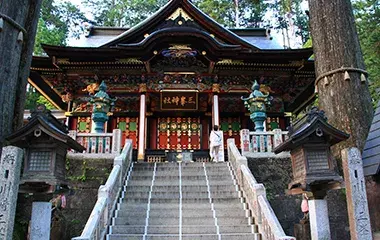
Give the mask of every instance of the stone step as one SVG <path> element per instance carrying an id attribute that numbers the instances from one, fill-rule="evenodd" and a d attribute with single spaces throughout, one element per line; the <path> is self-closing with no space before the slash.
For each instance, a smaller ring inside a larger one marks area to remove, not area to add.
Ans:
<path id="1" fill-rule="evenodd" d="M 223 218 L 227 217 L 234 218 L 244 218 L 250 215 L 248 211 L 240 209 L 215 209 L 215 216 L 218 218 Z M 213 217 L 213 211 L 211 210 L 211 206 L 201 209 L 182 209 L 182 217 Z M 127 209 L 123 209 L 118 210 L 116 214 L 117 217 L 129 217 L 142 218 L 146 218 L 147 214 L 147 208 L 133 209 L 134 208 Z M 179 208 L 167 209 L 161 209 L 150 209 L 149 214 L 149 218 L 162 217 L 179 217 Z"/>
<path id="2" fill-rule="evenodd" d="M 198 239 L 207 240 L 261 240 L 261 235 L 257 233 L 235 233 L 237 234 L 231 233 L 233 234 L 220 234 L 220 236 L 216 234 L 182 234 L 180 238 L 179 235 L 171 234 L 149 234 L 144 237 L 142 234 L 112 234 L 107 236 L 107 240 L 126 240 L 124 239 L 133 240 L 176 240 L 182 239 L 185 240 L 200 240 Z"/>
<path id="3" fill-rule="evenodd" d="M 177 199 L 181 196 L 179 192 L 157 192 L 153 191 L 152 193 L 139 191 L 126 191 L 128 192 L 124 192 L 124 198 L 122 199 L 131 198 L 149 198 L 150 194 L 152 198 L 170 198 Z M 234 191 L 214 191 L 210 193 L 213 199 L 220 198 L 238 198 L 238 192 Z M 193 192 L 182 191 L 182 197 L 183 199 L 190 198 L 209 198 L 209 193 L 207 192 L 197 192 L 193 191 Z"/>
<path id="4" fill-rule="evenodd" d="M 217 211 L 221 210 L 222 211 L 225 209 L 235 210 L 237 211 L 244 210 L 244 204 L 239 202 L 239 203 L 233 202 L 235 203 L 225 202 L 218 202 L 213 204 L 215 210 Z M 147 203 L 129 202 L 125 202 L 125 201 L 118 204 L 118 209 L 121 210 L 125 211 L 132 210 L 134 209 L 143 211 L 144 210 L 146 211 L 147 207 Z M 182 210 L 193 209 L 194 209 L 194 211 L 201 209 L 211 209 L 211 205 L 209 202 L 203 203 L 195 203 L 197 204 L 183 202 L 182 205 Z M 179 207 L 178 203 L 151 203 L 150 207 L 151 211 L 153 209 L 178 209 Z"/>
<path id="5" fill-rule="evenodd" d="M 181 185 L 181 188 L 182 192 L 204 192 L 208 191 L 208 187 L 205 185 L 201 186 L 193 185 Z M 153 191 L 156 192 L 179 192 L 180 188 L 180 186 L 164 186 L 154 185 L 153 187 Z M 150 191 L 151 187 L 151 186 L 128 185 L 123 187 L 123 192 L 138 191 L 146 192 Z M 226 184 L 228 185 L 214 185 L 210 186 L 210 190 L 211 192 L 220 191 L 236 191 L 236 187 L 230 184 Z"/>
<path id="6" fill-rule="evenodd" d="M 217 227 L 214 225 L 196 225 L 192 226 L 184 225 L 181 228 L 182 234 L 217 234 Z M 122 225 L 110 226 L 110 233 L 115 234 L 145 234 L 145 225 L 136 225 L 130 226 Z M 180 229 L 178 225 L 173 225 L 159 226 L 151 225 L 147 227 L 147 234 L 179 234 Z M 220 234 L 237 233 L 251 233 L 254 231 L 253 226 L 248 225 L 246 226 L 227 226 L 223 225 L 219 226 L 219 230 Z"/>
<path id="7" fill-rule="evenodd" d="M 196 181 L 198 180 L 205 181 L 206 179 L 207 178 L 203 175 L 182 175 L 181 178 L 178 176 L 165 175 L 159 176 L 161 175 L 156 175 L 154 180 L 155 182 L 170 181 L 174 181 L 176 182 L 188 180 Z M 231 176 L 227 175 L 208 175 L 207 179 L 210 181 L 215 180 L 222 180 L 229 181 L 233 182 Z M 129 181 L 152 181 L 153 177 L 151 176 L 137 175 L 134 175 L 130 176 Z"/>
<path id="8" fill-rule="evenodd" d="M 215 219 L 211 216 L 207 217 L 206 216 L 196 217 L 188 217 L 182 216 L 182 225 L 209 225 L 215 223 Z M 116 218 L 114 218 L 113 225 L 142 225 L 146 224 L 146 217 L 137 218 L 134 216 L 119 216 Z M 148 221 L 148 225 L 178 225 L 180 221 L 179 216 L 170 216 L 168 217 L 149 217 Z M 248 218 L 242 217 L 218 217 L 217 220 L 218 225 L 249 225 Z"/>
<path id="9" fill-rule="evenodd" d="M 221 198 L 212 198 L 211 201 L 213 203 L 232 203 L 236 204 L 241 203 L 241 199 L 232 197 L 223 197 Z M 160 198 L 156 197 L 155 198 L 151 198 L 150 201 L 152 203 L 174 203 L 179 204 L 180 200 L 179 198 L 170 198 L 164 197 Z M 210 199 L 207 197 L 194 197 L 192 198 L 184 198 L 182 199 L 182 203 L 209 203 Z M 144 203 L 148 204 L 148 198 L 130 197 L 121 200 L 122 202 L 131 203 L 129 202 L 138 203 Z"/>
<path id="10" fill-rule="evenodd" d="M 207 186 L 207 184 L 206 180 L 190 180 L 182 179 L 182 183 L 181 187 L 188 186 Z M 149 180 L 143 180 L 141 181 L 129 181 L 124 185 L 131 186 L 151 186 L 153 181 Z M 213 181 L 214 180 L 210 181 L 209 182 L 210 187 L 216 186 L 229 185 L 233 186 L 233 181 L 231 180 L 223 180 Z M 166 187 L 175 186 L 179 186 L 179 181 L 171 181 L 159 182 L 155 181 L 152 186 L 159 186 L 163 187 L 168 186 Z"/>
<path id="11" fill-rule="evenodd" d="M 180 213 L 178 209 L 154 209 L 149 211 L 149 218 L 166 217 L 178 217 Z M 211 208 L 207 209 L 203 209 L 196 211 L 195 211 L 191 209 L 186 210 L 182 210 L 182 216 L 185 217 L 213 217 L 213 213 L 211 209 Z M 146 218 L 147 214 L 147 211 L 142 212 L 140 211 L 125 211 L 121 209 L 121 210 L 117 212 L 117 217 L 136 217 L 134 218 L 141 217 Z M 241 217 L 245 217 L 245 216 L 244 212 L 240 214 L 235 214 L 232 216 Z"/>

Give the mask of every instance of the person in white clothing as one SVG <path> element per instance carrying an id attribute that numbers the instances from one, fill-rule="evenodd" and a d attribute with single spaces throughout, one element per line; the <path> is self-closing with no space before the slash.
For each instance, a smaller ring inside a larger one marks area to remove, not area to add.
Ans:
<path id="1" fill-rule="evenodd" d="M 218 157 L 219 149 L 222 144 L 222 137 L 220 132 L 218 132 L 219 127 L 217 126 L 219 125 L 214 125 L 214 129 L 211 131 L 209 139 L 210 143 L 210 156 L 212 161 L 217 162 L 219 161 Z"/>

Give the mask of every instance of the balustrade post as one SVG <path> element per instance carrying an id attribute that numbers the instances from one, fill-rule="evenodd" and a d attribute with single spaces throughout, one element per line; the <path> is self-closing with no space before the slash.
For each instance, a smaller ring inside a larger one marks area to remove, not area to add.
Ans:
<path id="1" fill-rule="evenodd" d="M 119 129 L 115 129 L 113 130 L 112 141 L 112 153 L 116 154 L 120 154 L 122 146 L 121 147 L 122 137 L 122 131 Z"/>
<path id="2" fill-rule="evenodd" d="M 241 148 L 242 155 L 244 155 L 248 152 L 250 151 L 250 135 L 249 129 L 241 129 L 240 132 Z"/>
<path id="3" fill-rule="evenodd" d="M 254 200 L 253 207 L 255 214 L 255 220 L 256 220 L 258 224 L 262 224 L 262 219 L 261 210 L 259 202 L 259 197 L 262 196 L 264 197 L 262 198 L 266 198 L 266 192 L 265 188 L 263 184 L 257 184 L 253 185 Z"/>
<path id="4" fill-rule="evenodd" d="M 271 153 L 273 149 L 272 135 L 270 134 L 268 134 L 267 137 L 267 152 Z"/>
<path id="5" fill-rule="evenodd" d="M 109 196 L 109 192 L 106 186 L 105 185 L 101 185 L 98 190 L 98 199 L 102 198 L 102 197 L 106 199 L 106 201 L 104 213 L 103 218 L 103 222 L 105 226 L 103 227 L 106 227 L 108 222 L 109 207 L 110 201 Z M 102 214 L 101 211 L 100 214 Z M 100 217 L 102 217 L 101 215 Z"/>
<path id="6" fill-rule="evenodd" d="M 69 130 L 68 136 L 69 135 L 72 139 L 76 140 L 77 136 L 77 131 L 75 130 Z"/>
<path id="7" fill-rule="evenodd" d="M 283 142 L 282 131 L 281 129 L 275 129 L 273 130 L 274 136 L 274 144 L 273 144 L 275 148 L 281 144 Z"/>
<path id="8" fill-rule="evenodd" d="M 232 156 L 233 155 L 229 145 L 232 143 L 233 144 L 235 144 L 235 139 L 231 138 L 227 139 L 227 147 L 228 161 L 233 164 L 231 160 Z"/>

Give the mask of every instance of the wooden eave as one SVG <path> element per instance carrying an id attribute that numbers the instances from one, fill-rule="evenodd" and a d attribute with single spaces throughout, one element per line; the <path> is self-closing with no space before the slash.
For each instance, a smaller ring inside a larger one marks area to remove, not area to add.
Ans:
<path id="1" fill-rule="evenodd" d="M 62 110 L 66 110 L 68 106 L 67 107 L 67 103 L 63 102 L 61 97 L 58 93 L 54 91 L 50 85 L 44 80 L 38 72 L 32 70 L 29 75 L 28 82 L 34 87 L 46 98 L 50 101 L 57 107 Z"/>
<path id="2" fill-rule="evenodd" d="M 204 31 L 197 29 L 189 27 L 173 27 L 169 28 L 166 28 L 155 31 L 142 41 L 137 43 L 119 44 L 115 47 L 118 48 L 125 49 L 142 48 L 153 43 L 153 42 L 158 40 L 158 38 L 162 38 L 167 36 L 174 37 L 185 37 L 188 39 L 198 38 L 205 41 L 217 49 L 226 51 L 231 50 L 240 50 L 242 46 L 238 45 L 226 44 L 220 42 L 214 38 L 208 33 Z M 177 40 L 176 39 L 172 39 L 172 42 Z M 192 41 L 187 41 L 190 43 Z"/>
<path id="3" fill-rule="evenodd" d="M 349 134 L 343 132 L 335 128 L 331 125 L 318 116 L 309 121 L 295 129 L 294 132 L 289 132 L 288 136 L 289 138 L 273 150 L 277 154 L 283 151 L 288 151 L 294 149 L 302 144 L 305 139 L 311 135 L 316 133 L 315 132 L 318 127 L 323 131 L 323 137 L 328 137 L 328 142 L 333 145 L 349 138 Z M 304 118 L 308 118 L 309 116 L 305 114 Z M 298 123 L 295 123 L 296 128 Z M 302 121 L 303 119 L 298 120 Z"/>
<path id="4" fill-rule="evenodd" d="M 50 124 L 41 116 L 36 116 L 31 119 L 27 124 L 6 138 L 6 139 L 10 144 L 21 145 L 25 145 L 27 137 L 34 134 L 34 130 L 38 128 L 48 135 L 61 142 L 68 146 L 68 147 L 80 152 L 84 151 L 85 149 L 84 147 L 74 140 L 69 136 L 59 130 L 54 126 Z"/>
<path id="5" fill-rule="evenodd" d="M 150 59 L 154 56 L 153 49 L 158 50 L 162 50 L 157 48 L 161 44 L 160 41 L 164 41 L 165 46 L 169 43 L 165 38 L 173 36 L 164 31 L 158 31 L 157 33 L 140 43 L 132 44 L 121 44 L 117 46 L 109 48 L 93 48 L 71 47 L 57 46 L 43 45 L 44 49 L 53 60 L 62 59 L 66 59 L 69 63 L 70 61 L 81 62 L 105 62 L 111 64 L 115 61 L 117 65 L 118 59 L 133 58 L 140 59 L 143 61 Z M 241 60 L 248 64 L 251 63 L 259 63 L 276 64 L 283 63 L 287 64 L 294 61 L 306 61 L 313 53 L 311 48 L 305 49 L 283 50 L 260 50 L 253 52 L 248 52 L 237 45 L 231 45 L 223 44 L 214 39 L 203 32 L 199 31 L 197 36 L 190 36 L 189 33 L 184 30 L 179 31 L 171 29 L 169 32 L 176 36 L 180 35 L 189 38 L 199 38 L 209 43 L 203 46 L 209 46 L 206 50 L 210 51 L 210 58 L 214 61 L 230 58 L 234 60 Z M 218 62 L 215 67 L 218 67 Z"/>
<path id="6" fill-rule="evenodd" d="M 172 0 L 150 17 L 134 27 L 130 29 L 116 38 L 101 46 L 101 48 L 106 48 L 120 44 L 127 43 L 136 43 L 137 39 L 141 39 L 141 37 L 148 33 L 154 32 L 156 28 L 170 16 L 176 9 L 181 8 L 195 21 L 199 23 L 202 28 L 206 29 L 209 33 L 214 34 L 216 38 L 223 39 L 227 43 L 233 45 L 240 45 L 244 48 L 255 50 L 259 49 L 244 40 L 234 33 L 225 28 L 209 17 L 193 5 L 190 1 L 186 0 Z"/>

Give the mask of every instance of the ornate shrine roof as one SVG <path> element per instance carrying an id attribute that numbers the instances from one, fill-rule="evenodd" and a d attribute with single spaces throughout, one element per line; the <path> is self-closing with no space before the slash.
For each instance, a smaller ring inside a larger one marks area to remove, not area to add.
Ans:
<path id="1" fill-rule="evenodd" d="M 314 92 L 314 63 L 308 60 L 312 54 L 312 49 L 281 49 L 265 29 L 226 29 L 198 9 L 188 0 L 171 0 L 157 12 L 139 24 L 131 28 L 103 27 L 90 27 L 88 34 L 78 46 L 60 46 L 42 45 L 48 57 L 34 57 L 32 64 L 29 82 L 62 109 L 67 109 L 67 103 L 63 100 L 67 94 L 80 95 L 87 85 L 102 80 L 106 80 L 111 92 L 136 92 L 137 83 L 146 82 L 150 91 L 157 91 L 163 87 L 174 88 L 186 86 L 195 88 L 201 91 L 211 91 L 211 85 L 217 81 L 222 85 L 221 89 L 225 92 L 240 90 L 247 92 L 251 83 L 245 84 L 259 78 L 262 84 L 267 84 L 286 102 L 285 111 L 293 111 L 306 101 L 309 101 Z M 173 76 L 178 73 L 181 77 Z M 249 87 L 240 86 L 244 84 Z"/>

